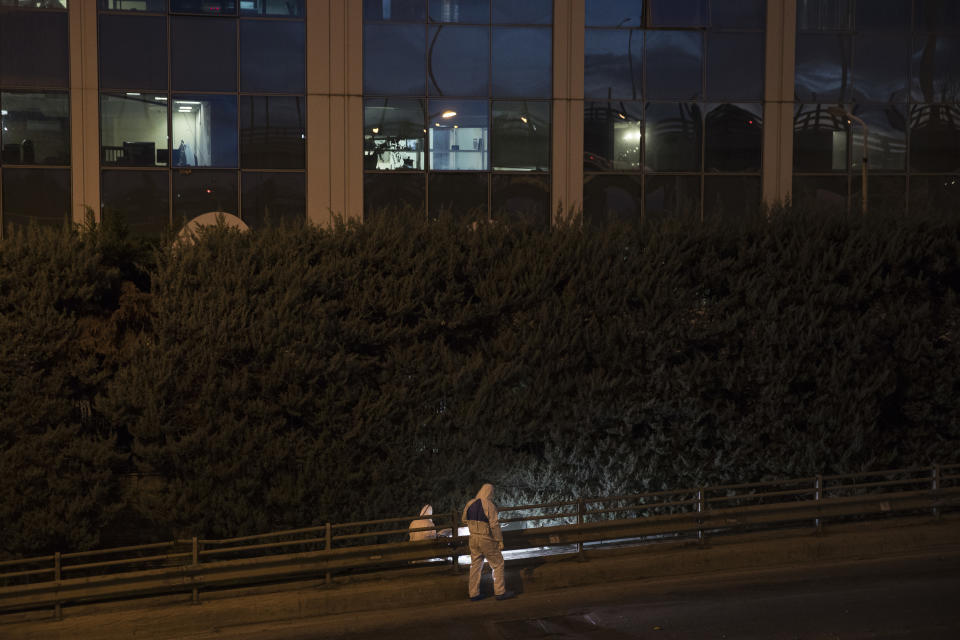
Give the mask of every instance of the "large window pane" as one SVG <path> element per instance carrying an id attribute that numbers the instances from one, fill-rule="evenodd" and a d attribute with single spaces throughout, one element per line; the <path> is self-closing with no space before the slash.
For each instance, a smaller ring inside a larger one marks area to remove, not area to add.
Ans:
<path id="1" fill-rule="evenodd" d="M 429 0 L 429 18 L 431 22 L 490 24 L 490 0 Z"/>
<path id="2" fill-rule="evenodd" d="M 826 111 L 832 105 L 814 104 L 797 106 L 794 124 L 794 170 L 798 172 L 815 172 L 846 171 L 848 166 L 847 155 L 847 123 Z"/>
<path id="3" fill-rule="evenodd" d="M 216 20 L 200 17 L 176 17 L 171 19 L 172 38 L 171 43 L 172 84 L 174 90 L 237 91 L 237 29 L 235 20 Z"/>
<path id="4" fill-rule="evenodd" d="M 240 11 L 241 15 L 258 15 L 276 17 L 282 17 L 295 18 L 304 16 L 305 0 L 243 0 L 240 4 Z"/>
<path id="5" fill-rule="evenodd" d="M 524 102 L 494 102 L 492 117 L 493 134 L 492 143 L 492 161 L 494 170 L 523 171 L 550 171 L 551 108 L 549 102 Z"/>
<path id="6" fill-rule="evenodd" d="M 550 181 L 547 175 L 516 175 L 494 174 L 492 178 L 491 219 L 512 224 L 522 224 L 544 229 L 549 227 L 551 218 L 550 199 Z"/>
<path id="7" fill-rule="evenodd" d="M 236 0 L 170 0 L 170 10 L 174 12 L 210 14 L 215 15 L 236 15 Z"/>
<path id="8" fill-rule="evenodd" d="M 701 96 L 703 80 L 702 75 L 703 37 L 700 31 L 652 31 L 647 33 L 646 52 L 646 90 L 645 99 L 674 99 L 683 100 L 696 99 Z"/>
<path id="9" fill-rule="evenodd" d="M 426 3 L 422 0 L 364 0 L 364 22 L 385 21 L 422 22 L 426 21 Z"/>
<path id="10" fill-rule="evenodd" d="M 618 27 L 628 27 L 639 28 L 644 26 L 643 19 L 643 0 L 586 0 L 586 26 L 605 27 L 609 26 Z"/>
<path id="11" fill-rule="evenodd" d="M 305 25 L 300 21 L 256 20 L 240 20 L 240 90 L 246 92 L 270 92 L 305 93 Z"/>
<path id="12" fill-rule="evenodd" d="M 960 175 L 918 176 L 910 176 L 909 199 L 910 213 L 920 213 L 926 211 L 941 213 L 945 211 L 957 211 L 960 207 Z"/>
<path id="13" fill-rule="evenodd" d="M 906 210 L 906 176 L 880 175 L 871 172 L 868 177 L 868 213 L 873 214 L 885 212 L 901 216 Z M 854 176 L 851 181 L 851 211 L 862 211 L 862 176 Z"/>
<path id="14" fill-rule="evenodd" d="M 861 0 L 856 7 L 856 26 L 858 33 L 868 30 L 909 31 L 911 20 L 911 0 Z"/>
<path id="15" fill-rule="evenodd" d="M 139 171 L 105 170 L 102 173 L 102 187 L 101 196 L 103 211 L 119 215 L 133 234 L 144 237 L 160 237 L 170 224 L 168 179 L 169 171 Z"/>
<path id="16" fill-rule="evenodd" d="M 764 36 L 760 33 L 710 33 L 708 37 L 706 91 L 708 98 L 720 100 L 761 100 L 763 96 Z"/>
<path id="17" fill-rule="evenodd" d="M 172 167 L 198 166 L 236 167 L 238 159 L 237 126 L 237 97 L 224 95 L 174 95 L 172 110 Z"/>
<path id="18" fill-rule="evenodd" d="M 707 171 L 734 172 L 759 172 L 761 167 L 762 131 L 762 104 L 720 104 L 718 105 L 705 105 L 705 162 Z"/>
<path id="19" fill-rule="evenodd" d="M 916 30 L 928 31 L 960 30 L 960 5 L 954 0 L 916 0 Z"/>
<path id="20" fill-rule="evenodd" d="M 761 180 L 759 176 L 704 176 L 704 218 L 718 218 L 729 221 L 733 221 L 754 216 L 759 212 L 761 204 Z"/>
<path id="21" fill-rule="evenodd" d="M 0 20 L 0 85 L 30 87 L 68 87 L 68 29 L 66 12 L 4 11 Z"/>
<path id="22" fill-rule="evenodd" d="M 2 92 L 0 96 L 0 120 L 2 127 L 0 134 L 0 147 L 2 151 L 2 163 L 9 164 L 69 165 L 70 159 L 69 100 L 66 93 L 32 93 Z"/>
<path id="23" fill-rule="evenodd" d="M 488 173 L 430 173 L 428 180 L 429 216 L 433 219 L 450 216 L 459 221 L 487 220 L 487 211 Z"/>
<path id="24" fill-rule="evenodd" d="M 654 224 L 659 224 L 667 220 L 688 219 L 700 219 L 700 176 L 681 176 L 659 175 L 645 177 L 644 202 L 644 221 Z"/>
<path id="25" fill-rule="evenodd" d="M 652 18 L 651 22 L 653 26 L 664 27 L 693 27 L 704 26 L 708 24 L 707 15 L 707 0 L 648 0 L 651 11 Z"/>
<path id="26" fill-rule="evenodd" d="M 258 229 L 267 226 L 278 226 L 285 223 L 305 222 L 306 218 L 305 185 L 305 173 L 287 173 L 242 172 L 242 219 L 251 229 Z"/>
<path id="27" fill-rule="evenodd" d="M 793 177 L 792 194 L 792 201 L 802 207 L 813 207 L 820 211 L 827 211 L 833 213 L 845 213 L 848 209 L 848 176 L 797 176 Z"/>
<path id="28" fill-rule="evenodd" d="M 711 27 L 717 28 L 764 29 L 765 25 L 765 0 L 727 0 L 721 1 L 713 0 L 710 7 L 711 11 Z"/>
<path id="29" fill-rule="evenodd" d="M 929 33 L 915 35 L 913 52 L 911 86 L 913 102 L 960 102 L 960 36 Z"/>
<path id="30" fill-rule="evenodd" d="M 100 84 L 102 88 L 123 89 L 148 89 L 165 91 L 168 85 L 167 70 L 167 21 L 165 17 L 103 14 L 99 20 L 99 40 L 98 51 L 100 67 Z"/>
<path id="31" fill-rule="evenodd" d="M 240 96 L 240 107 L 241 167 L 246 168 L 273 169 L 302 169 L 305 165 L 305 98 L 292 96 Z"/>
<path id="32" fill-rule="evenodd" d="M 797 34 L 795 89 L 796 100 L 803 102 L 821 102 L 844 103 L 848 101 L 851 70 L 851 37 L 846 35 L 824 34 Z"/>
<path id="33" fill-rule="evenodd" d="M 2 179 L 3 227 L 12 226 L 26 226 L 30 224 L 53 225 L 62 225 L 70 222 L 70 169 L 18 169 L 4 168 Z"/>
<path id="34" fill-rule="evenodd" d="M 640 175 L 596 175 L 586 174 L 583 195 L 584 200 L 583 211 L 584 224 L 591 227 L 599 228 L 615 223 L 639 223 L 641 219 L 642 188 Z"/>
<path id="35" fill-rule="evenodd" d="M 960 170 L 960 105 L 938 105 L 915 105 L 911 107 L 910 120 L 910 166 L 912 171 L 933 172 L 952 172 Z"/>
<path id="36" fill-rule="evenodd" d="M 429 95 L 464 96 L 485 96 L 489 94 L 489 27 L 457 26 L 442 25 L 430 27 L 428 58 Z"/>
<path id="37" fill-rule="evenodd" d="M 458 170 L 483 171 L 488 169 L 487 152 L 489 147 L 488 118 L 488 102 L 484 100 L 435 100 L 428 102 L 429 118 L 429 133 L 430 169 L 437 171 Z"/>
<path id="38" fill-rule="evenodd" d="M 364 168 L 368 170 L 421 170 L 425 169 L 424 148 L 426 114 L 424 100 L 397 98 L 370 98 L 364 101 Z"/>
<path id="39" fill-rule="evenodd" d="M 797 21 L 799 30 L 827 31 L 850 30 L 852 26 L 853 8 L 854 0 L 797 0 Z"/>
<path id="40" fill-rule="evenodd" d="M 132 93 L 128 95 L 101 95 L 101 164 L 106 165 L 133 166 L 168 166 L 169 160 L 167 126 L 168 100 L 167 95 L 143 94 Z"/>
<path id="41" fill-rule="evenodd" d="M 550 97 L 552 85 L 552 34 L 550 28 L 493 28 L 492 40 L 493 97 Z"/>
<path id="42" fill-rule="evenodd" d="M 364 28 L 364 93 L 378 95 L 424 95 L 426 74 L 425 55 L 425 26 L 419 25 L 367 24 Z"/>
<path id="43" fill-rule="evenodd" d="M 909 37 L 905 34 L 878 34 L 856 35 L 853 63 L 852 96 L 856 102 L 906 102 L 908 98 L 907 86 L 909 66 Z"/>
<path id="44" fill-rule="evenodd" d="M 645 124 L 645 168 L 651 171 L 668 172 L 701 171 L 701 150 L 702 118 L 699 105 L 687 103 L 672 103 L 670 104 L 651 104 L 647 106 Z"/>
<path id="45" fill-rule="evenodd" d="M 167 10 L 167 0 L 99 0 L 98 7 L 103 10 L 118 11 L 126 11 L 149 12 L 165 13 Z"/>
<path id="46" fill-rule="evenodd" d="M 177 229 L 193 218 L 208 212 L 220 212 L 238 215 L 239 211 L 238 206 L 237 171 L 197 170 L 190 172 L 173 172 L 173 225 Z"/>
<path id="47" fill-rule="evenodd" d="M 853 113 L 866 122 L 869 132 L 869 170 L 902 171 L 906 169 L 906 107 L 899 105 L 886 105 L 866 106 L 858 105 Z M 855 169 L 860 169 L 863 153 L 863 128 L 855 123 L 851 128 L 852 149 L 851 166 Z"/>
<path id="48" fill-rule="evenodd" d="M 364 221 L 370 221 L 382 216 L 407 216 L 417 219 L 424 219 L 426 186 L 424 173 L 391 174 L 375 174 L 369 173 L 364 175 Z"/>
<path id="49" fill-rule="evenodd" d="M 525 0 L 521 3 L 514 0 L 493 0 L 492 9 L 492 23 L 497 24 L 532 24 L 546 25 L 552 23 L 553 5 L 553 0 Z"/>
<path id="50" fill-rule="evenodd" d="M 638 99 L 642 98 L 642 74 L 643 30 L 634 30 L 587 29 L 585 35 L 585 97 Z"/>
<path id="51" fill-rule="evenodd" d="M 585 171 L 640 170 L 642 160 L 642 102 L 586 102 L 584 108 L 584 167 Z"/>

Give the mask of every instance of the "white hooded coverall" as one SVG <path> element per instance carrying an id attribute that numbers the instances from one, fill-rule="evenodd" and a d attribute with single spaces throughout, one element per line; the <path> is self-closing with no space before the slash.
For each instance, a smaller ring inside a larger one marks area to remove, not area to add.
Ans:
<path id="1" fill-rule="evenodd" d="M 433 514 L 432 505 L 428 504 L 423 506 L 419 514 L 420 519 L 413 520 L 409 526 L 410 531 L 409 536 L 410 541 L 433 539 L 437 537 L 436 530 L 413 531 L 416 529 L 421 529 L 435 526 L 433 520 L 423 516 L 429 516 Z"/>
<path id="2" fill-rule="evenodd" d="M 471 564 L 469 576 L 469 597 L 478 597 L 482 570 L 484 559 L 489 563 L 493 574 L 495 596 L 505 594 L 504 562 L 500 549 L 503 540 L 496 506 L 492 499 L 493 485 L 488 483 L 482 486 L 474 499 L 469 502 L 463 511 L 462 519 L 469 529 L 469 546 L 471 554 Z"/>

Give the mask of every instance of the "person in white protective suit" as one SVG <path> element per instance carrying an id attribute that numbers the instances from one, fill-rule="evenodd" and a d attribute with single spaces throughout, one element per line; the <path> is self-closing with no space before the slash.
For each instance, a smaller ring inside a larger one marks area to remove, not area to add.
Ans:
<path id="1" fill-rule="evenodd" d="M 425 529 L 434 527 L 435 525 L 432 519 L 424 516 L 429 516 L 433 514 L 433 510 L 432 505 L 427 504 L 422 507 L 419 514 L 420 518 L 412 521 L 409 526 L 410 531 L 409 536 L 410 541 L 434 539 L 440 536 L 450 536 L 451 529 L 446 529 L 439 531 L 433 529 L 417 531 L 417 529 Z"/>
<path id="2" fill-rule="evenodd" d="M 469 529 L 469 547 L 471 555 L 471 565 L 469 574 L 468 591 L 469 598 L 474 601 L 482 599 L 480 592 L 480 584 L 484 558 L 489 563 L 493 574 L 495 596 L 498 601 L 514 597 L 514 593 L 505 589 L 504 561 L 501 552 L 504 546 L 497 508 L 493 501 L 493 484 L 486 483 L 482 485 L 475 498 L 469 502 L 463 511 L 462 519 Z"/>

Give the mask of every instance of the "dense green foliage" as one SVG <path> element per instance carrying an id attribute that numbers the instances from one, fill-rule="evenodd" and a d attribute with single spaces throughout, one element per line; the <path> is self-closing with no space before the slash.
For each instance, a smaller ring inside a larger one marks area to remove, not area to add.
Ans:
<path id="1" fill-rule="evenodd" d="M 543 232 L 487 226 L 473 230 L 442 222 L 280 229 L 248 235 L 214 228 L 195 245 L 146 251 L 112 228 L 20 234 L 0 242 L 0 546 L 12 554 L 104 544 L 118 519 L 145 518 L 157 538 L 189 534 L 218 537 L 321 523 L 412 513 L 428 500 L 441 512 L 461 507 L 484 479 L 497 483 L 502 503 L 960 461 L 960 307 L 960 219 L 935 217 L 851 220 L 786 211 L 726 228 L 696 224 L 587 231 L 572 227 Z M 156 481 L 133 499 L 120 482 L 126 472 L 149 474 Z"/>

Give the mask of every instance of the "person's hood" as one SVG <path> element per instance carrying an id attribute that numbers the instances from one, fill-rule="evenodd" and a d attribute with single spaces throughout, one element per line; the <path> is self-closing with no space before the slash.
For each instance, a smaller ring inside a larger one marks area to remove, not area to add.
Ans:
<path id="1" fill-rule="evenodd" d="M 484 499 L 492 501 L 493 493 L 493 485 L 489 483 L 486 483 L 481 486 L 476 496 L 476 499 Z"/>
<path id="2" fill-rule="evenodd" d="M 432 505 L 428 504 L 425 504 L 420 511 L 420 516 L 428 516 L 433 514 L 433 510 Z"/>

